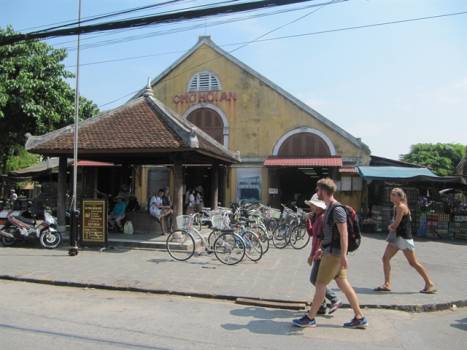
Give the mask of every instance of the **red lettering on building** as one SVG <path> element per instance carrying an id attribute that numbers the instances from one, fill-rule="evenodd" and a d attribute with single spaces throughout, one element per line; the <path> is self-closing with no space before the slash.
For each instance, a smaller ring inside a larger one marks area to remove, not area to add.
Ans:
<path id="1" fill-rule="evenodd" d="M 236 93 L 232 92 L 216 92 L 210 91 L 212 92 L 206 92 L 190 93 L 178 95 L 173 96 L 172 100 L 174 104 L 178 105 L 179 104 L 188 104 L 203 103 L 224 102 L 222 101 L 232 102 L 236 101 Z"/>

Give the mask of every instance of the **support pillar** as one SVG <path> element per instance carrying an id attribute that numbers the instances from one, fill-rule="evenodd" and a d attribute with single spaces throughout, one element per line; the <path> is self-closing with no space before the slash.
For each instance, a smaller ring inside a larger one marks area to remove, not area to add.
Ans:
<path id="1" fill-rule="evenodd" d="M 65 220 L 66 216 L 66 200 L 67 178 L 67 157 L 60 157 L 59 160 L 58 186 L 57 193 L 57 210 L 58 228 L 60 232 L 64 232 L 66 224 Z"/>
<path id="2" fill-rule="evenodd" d="M 175 217 L 181 215 L 183 215 L 183 168 L 181 162 L 176 162 L 174 165 L 174 194 L 173 198 L 174 210 L 174 215 Z"/>
<path id="3" fill-rule="evenodd" d="M 212 192 L 211 199 L 211 207 L 213 210 L 217 209 L 218 205 L 219 193 L 219 165 L 215 164 L 214 164 L 212 168 L 211 181 L 211 194 Z"/>

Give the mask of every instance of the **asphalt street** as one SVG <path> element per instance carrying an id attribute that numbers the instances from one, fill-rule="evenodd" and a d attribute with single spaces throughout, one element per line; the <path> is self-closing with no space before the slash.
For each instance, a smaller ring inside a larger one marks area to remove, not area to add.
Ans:
<path id="1" fill-rule="evenodd" d="M 412 313 L 378 310 L 365 310 L 371 326 L 366 330 L 350 330 L 342 328 L 342 323 L 353 317 L 350 310 L 340 310 L 331 318 L 318 318 L 319 326 L 315 329 L 297 329 L 289 322 L 295 317 L 301 316 L 301 312 L 242 306 L 229 302 L 194 298 L 39 285 L 20 282 L 0 281 L 1 296 L 0 301 L 0 337 L 2 350 L 33 349 L 146 349 L 150 350 L 179 349 L 308 349 L 312 347 L 322 349 L 373 349 L 377 347 L 383 349 L 464 349 L 467 341 L 467 309 L 428 313 Z"/>

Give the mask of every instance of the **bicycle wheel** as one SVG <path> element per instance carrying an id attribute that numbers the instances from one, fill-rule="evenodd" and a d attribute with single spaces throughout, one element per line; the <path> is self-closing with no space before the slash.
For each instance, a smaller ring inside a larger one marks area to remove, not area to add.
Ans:
<path id="1" fill-rule="evenodd" d="M 260 260 L 262 258 L 263 254 L 262 243 L 260 239 L 256 233 L 250 230 L 246 230 L 242 232 L 241 233 L 241 237 L 244 239 L 245 243 L 245 253 L 248 258 L 252 261 L 256 262 Z"/>
<path id="2" fill-rule="evenodd" d="M 278 220 L 273 219 L 269 219 L 269 220 L 265 222 L 265 225 L 270 234 L 269 235 L 271 238 L 272 240 L 272 235 L 275 230 L 276 230 L 279 225 L 279 224 Z"/>
<path id="3" fill-rule="evenodd" d="M 234 265 L 242 261 L 245 255 L 245 244 L 242 238 L 238 235 L 234 233 L 229 232 L 225 232 L 220 235 L 215 241 L 213 246 L 213 250 L 216 257 L 219 261 L 227 265 Z"/>
<path id="4" fill-rule="evenodd" d="M 223 233 L 219 230 L 212 230 L 208 237 L 208 243 L 210 250 L 214 245 L 215 240 Z"/>
<path id="5" fill-rule="evenodd" d="M 188 231 L 182 230 L 176 230 L 169 234 L 168 238 L 167 236 L 166 247 L 167 251 L 172 258 L 179 261 L 185 261 L 192 257 L 195 251 L 195 241 L 192 235 Z"/>
<path id="6" fill-rule="evenodd" d="M 202 214 L 200 213 L 195 213 L 193 217 L 193 227 L 199 231 L 201 231 L 202 227 Z"/>
<path id="7" fill-rule="evenodd" d="M 289 238 L 290 238 L 288 225 L 284 224 L 279 224 L 273 233 L 273 239 L 272 239 L 274 247 L 278 249 L 282 249 L 286 247 L 289 243 Z"/>
<path id="8" fill-rule="evenodd" d="M 302 249 L 307 246 L 308 242 L 310 241 L 310 237 L 305 226 L 303 225 L 297 225 L 292 229 L 290 237 L 290 242 L 291 246 L 295 249 Z"/>
<path id="9" fill-rule="evenodd" d="M 265 252 L 268 252 L 270 245 L 269 239 L 267 231 L 265 231 L 263 227 L 259 226 L 253 230 L 259 237 L 262 243 L 263 255 L 267 253 Z"/>

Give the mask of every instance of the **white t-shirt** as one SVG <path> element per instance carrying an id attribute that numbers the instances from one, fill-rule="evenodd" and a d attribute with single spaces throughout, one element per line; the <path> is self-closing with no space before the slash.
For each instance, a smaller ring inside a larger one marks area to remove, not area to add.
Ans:
<path id="1" fill-rule="evenodd" d="M 158 196 L 152 196 L 150 202 L 150 214 L 157 217 L 161 215 L 161 210 L 160 206 L 162 206 L 162 198 Z"/>
<path id="2" fill-rule="evenodd" d="M 191 191 L 188 196 L 188 207 L 190 208 L 194 207 L 195 203 L 195 197 L 193 193 Z"/>

